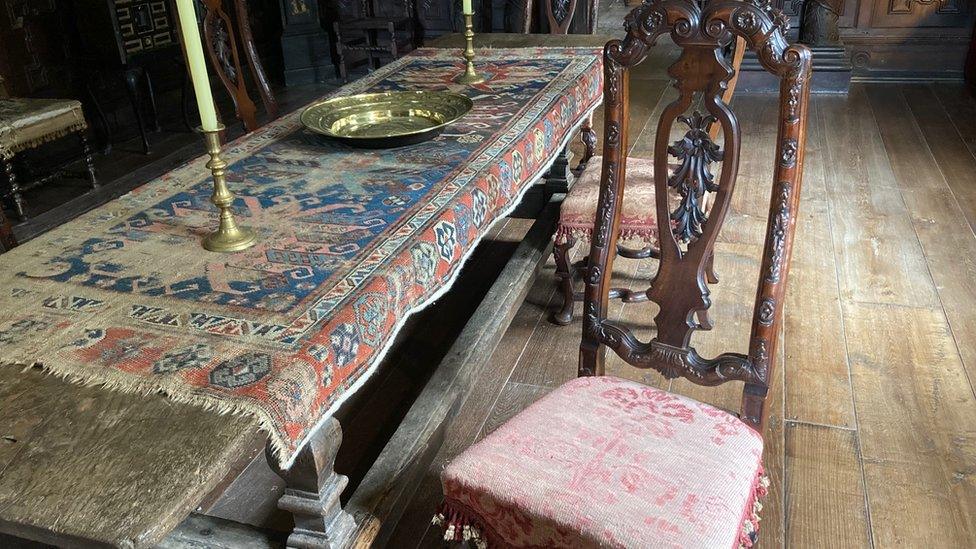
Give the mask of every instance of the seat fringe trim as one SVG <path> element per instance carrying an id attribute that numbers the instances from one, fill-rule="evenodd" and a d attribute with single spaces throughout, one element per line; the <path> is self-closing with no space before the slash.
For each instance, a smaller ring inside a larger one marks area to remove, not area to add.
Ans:
<path id="1" fill-rule="evenodd" d="M 440 504 L 436 513 L 432 519 L 431 524 L 444 528 L 443 540 L 447 542 L 467 542 L 477 549 L 486 549 L 490 546 L 488 540 L 490 531 L 473 512 L 468 512 L 464 506 L 446 500 Z M 490 547 L 496 547 L 494 543 Z"/>
<path id="2" fill-rule="evenodd" d="M 753 547 L 758 540 L 760 521 L 760 516 L 763 506 L 761 500 L 767 496 L 770 480 L 765 474 L 761 463 L 756 474 L 750 494 L 743 512 L 739 537 L 736 547 L 740 549 L 748 549 Z"/>

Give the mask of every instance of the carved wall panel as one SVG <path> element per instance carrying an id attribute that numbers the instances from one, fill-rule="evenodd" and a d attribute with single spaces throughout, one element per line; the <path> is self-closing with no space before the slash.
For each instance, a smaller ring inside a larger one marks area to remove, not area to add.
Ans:
<path id="1" fill-rule="evenodd" d="M 904 27 L 968 26 L 968 16 L 971 10 L 970 3 L 965 0 L 874 0 L 874 13 L 872 24 L 881 27 Z"/>

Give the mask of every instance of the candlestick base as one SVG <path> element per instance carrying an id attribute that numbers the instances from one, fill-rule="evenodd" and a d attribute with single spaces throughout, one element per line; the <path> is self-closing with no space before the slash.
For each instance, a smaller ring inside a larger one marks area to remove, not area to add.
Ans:
<path id="1" fill-rule="evenodd" d="M 219 229 L 205 237 L 202 244 L 203 248 L 209 251 L 223 253 L 231 253 L 241 251 L 249 248 L 257 243 L 257 235 L 252 229 L 246 228 L 235 227 L 231 229 Z"/>
<path id="2" fill-rule="evenodd" d="M 237 225 L 232 207 L 235 197 L 228 187 L 226 182 L 225 171 L 227 164 L 220 155 L 221 149 L 220 132 L 224 127 L 220 127 L 212 131 L 203 131 L 210 160 L 207 164 L 213 175 L 214 191 L 211 200 L 220 212 L 219 228 L 205 237 L 202 243 L 203 248 L 211 252 L 229 253 L 242 251 L 257 243 L 257 234 L 251 229 Z"/>
<path id="3" fill-rule="evenodd" d="M 455 79 L 455 82 L 462 84 L 468 85 L 472 85 L 482 83 L 486 81 L 485 77 L 475 72 L 472 66 L 471 70 L 467 71 Z"/>
<path id="4" fill-rule="evenodd" d="M 473 61 L 475 57 L 475 53 L 473 45 L 474 34 L 473 27 L 473 13 L 464 14 L 465 22 L 465 47 L 463 54 L 466 64 L 465 72 L 455 79 L 455 82 L 467 85 L 472 85 L 482 83 L 486 81 L 484 77 L 476 72 Z"/>

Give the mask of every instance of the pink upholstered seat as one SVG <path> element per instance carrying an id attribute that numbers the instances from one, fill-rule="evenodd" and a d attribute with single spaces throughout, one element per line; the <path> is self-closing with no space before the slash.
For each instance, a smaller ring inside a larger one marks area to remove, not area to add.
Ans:
<path id="1" fill-rule="evenodd" d="M 733 548 L 753 545 L 758 526 L 759 499 L 765 492 L 761 461 L 763 441 L 756 431 L 728 413 L 687 398 L 633 382 L 606 376 L 578 378 L 553 391 L 456 458 L 442 473 L 445 502 L 435 522 L 446 525 L 446 539 L 470 539 L 479 547 L 616 547 Z"/>
<path id="2" fill-rule="evenodd" d="M 621 237 L 625 239 L 640 239 L 649 244 L 656 244 L 658 231 L 655 210 L 655 194 L 653 176 L 653 160 L 637 158 L 627 158 L 627 183 L 621 218 Z M 597 155 L 588 163 L 586 168 L 573 185 L 561 206 L 559 225 L 557 230 L 558 238 L 574 237 L 589 240 L 593 232 L 599 195 L 603 157 Z"/>

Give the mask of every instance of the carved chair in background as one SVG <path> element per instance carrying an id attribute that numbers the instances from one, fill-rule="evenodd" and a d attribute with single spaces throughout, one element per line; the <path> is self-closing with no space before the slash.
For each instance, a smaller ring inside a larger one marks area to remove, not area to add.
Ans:
<path id="1" fill-rule="evenodd" d="M 5 88 L 0 78 L 0 169 L 6 178 L 6 188 L 0 191 L 0 198 L 9 199 L 18 217 L 23 220 L 27 218 L 23 192 L 65 175 L 65 170 L 57 169 L 32 181 L 21 183 L 15 171 L 14 158 L 19 154 L 73 133 L 79 139 L 85 165 L 85 176 L 93 190 L 98 187 L 92 152 L 87 136 L 88 125 L 79 101 L 71 99 L 8 98 Z"/>
<path id="2" fill-rule="evenodd" d="M 413 13 L 413 1 L 403 0 L 403 11 L 401 17 L 388 17 L 378 16 L 370 0 L 362 0 L 360 10 L 361 17 L 350 20 L 334 22 L 334 30 L 336 37 L 336 49 L 338 56 L 338 65 L 341 79 L 348 80 L 348 54 L 355 52 L 364 53 L 371 69 L 379 68 L 381 61 L 392 61 L 414 49 L 416 40 L 415 28 L 416 24 Z M 380 40 L 381 33 L 385 33 L 384 40 Z"/>
<path id="3" fill-rule="evenodd" d="M 575 303 L 583 301 L 583 293 L 574 290 L 575 282 L 585 271 L 587 259 L 572 262 L 572 251 L 579 241 L 590 242 L 594 228 L 600 187 L 602 157 L 596 157 L 591 167 L 582 171 L 562 204 L 553 251 L 557 280 L 563 299 L 562 307 L 553 316 L 554 323 L 565 326 L 572 322 Z M 627 201 L 622 205 L 621 222 L 621 236 L 632 244 L 617 246 L 617 256 L 637 260 L 659 257 L 656 211 L 643 205 L 654 202 L 653 159 L 629 158 L 629 168 L 633 175 Z M 731 103 L 746 45 L 742 37 L 737 37 L 727 54 L 734 74 L 723 94 L 723 101 L 727 104 Z M 610 291 L 610 299 L 620 299 L 625 303 L 647 302 L 646 292 L 615 288 Z M 711 139 L 717 138 L 721 127 L 713 122 L 708 125 L 708 134 Z M 709 261 L 707 268 L 710 283 L 717 283 L 718 279 Z M 707 209 L 707 193 L 700 207 Z"/>
<path id="4" fill-rule="evenodd" d="M 263 125 L 258 122 L 257 107 L 248 90 L 249 79 L 256 88 L 268 119 L 278 118 L 279 108 L 258 55 L 252 33 L 246 0 L 231 0 L 234 6 L 233 17 L 225 9 L 224 0 L 201 0 L 205 52 L 216 74 L 233 101 L 236 117 L 241 121 L 248 133 Z M 246 74 L 240 59 L 242 49 L 250 79 Z"/>
<path id="5" fill-rule="evenodd" d="M 609 42 L 605 50 L 605 136 L 601 192 L 588 269 L 578 378 L 551 392 L 455 459 L 442 473 L 446 501 L 434 521 L 447 523 L 447 539 L 472 539 L 498 546 L 750 547 L 757 539 L 759 500 L 767 484 L 762 474 L 763 430 L 767 419 L 766 401 L 775 358 L 801 182 L 812 56 L 804 45 L 792 46 L 785 39 L 787 20 L 779 10 L 747 0 L 650 0 L 626 17 L 627 38 Z M 743 37 L 764 68 L 780 78 L 780 107 L 770 206 L 748 354 L 728 353 L 711 360 L 699 356 L 689 344 L 693 331 L 711 328 L 706 267 L 729 206 L 738 168 L 741 138 L 736 116 L 722 98 L 733 72 L 721 51 L 737 35 Z M 655 319 L 657 334 L 650 342 L 641 342 L 625 327 L 606 318 L 611 272 L 620 230 L 624 193 L 629 191 L 626 159 L 630 68 L 642 61 L 659 36 L 668 32 L 683 52 L 670 70 L 680 96 L 663 110 L 656 137 L 654 167 L 655 202 L 661 243 L 659 267 L 646 293 L 661 308 Z M 609 347 L 630 364 L 711 387 L 732 380 L 745 382 L 739 417 L 703 403 L 634 382 L 603 375 L 605 351 Z M 707 136 L 707 125 L 714 120 L 721 125 L 725 151 Z M 670 131 L 675 124 L 689 124 L 685 137 L 669 147 Z M 707 216 L 699 207 L 706 192 L 713 193 L 714 205 Z M 705 111 L 683 116 L 701 95 Z M 720 176 L 712 179 L 713 163 L 722 162 Z M 669 171 L 668 152 L 680 165 Z"/>

